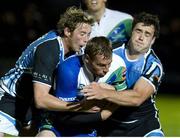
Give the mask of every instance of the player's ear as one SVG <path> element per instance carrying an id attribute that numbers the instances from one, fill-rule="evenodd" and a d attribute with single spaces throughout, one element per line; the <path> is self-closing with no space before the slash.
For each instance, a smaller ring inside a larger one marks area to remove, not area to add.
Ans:
<path id="1" fill-rule="evenodd" d="M 153 45 L 155 41 L 156 37 L 153 37 L 152 42 L 151 40 L 151 45 Z"/>
<path id="2" fill-rule="evenodd" d="M 71 32 L 69 28 L 67 26 L 64 30 L 64 35 L 68 37 L 71 35 Z"/>
<path id="3" fill-rule="evenodd" d="M 86 63 L 89 63 L 90 58 L 88 54 L 85 54 L 84 56 L 85 58 L 84 59 Z"/>

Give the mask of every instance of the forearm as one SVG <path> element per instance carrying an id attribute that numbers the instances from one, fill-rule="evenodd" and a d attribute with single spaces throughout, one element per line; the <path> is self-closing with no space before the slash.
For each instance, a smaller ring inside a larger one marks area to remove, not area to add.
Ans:
<path id="1" fill-rule="evenodd" d="M 107 92 L 108 93 L 104 92 L 108 95 L 106 95 L 106 100 L 107 100 L 122 106 L 139 106 L 146 100 L 154 93 L 154 87 L 147 81 L 143 79 L 139 79 L 136 83 L 132 90 L 125 90 L 120 92 L 114 91 L 110 91 L 113 93 L 108 92 L 108 89 Z"/>
<path id="2" fill-rule="evenodd" d="M 121 106 L 138 106 L 143 102 L 142 98 L 140 94 L 133 90 L 126 90 L 119 92 L 115 91 L 111 91 L 107 90 L 105 95 L 105 99 L 110 102 L 114 103 Z"/>
<path id="3" fill-rule="evenodd" d="M 79 110 L 80 106 L 80 103 L 69 103 L 61 100 L 56 97 L 55 97 L 52 95 L 49 94 L 45 96 L 38 99 L 38 101 L 36 101 L 36 107 L 42 109 L 46 109 L 52 111 L 74 111 Z"/>
<path id="4" fill-rule="evenodd" d="M 39 83 L 34 83 L 34 94 L 35 106 L 40 109 L 46 109 L 52 111 L 65 111 L 78 110 L 79 108 L 80 103 L 73 104 L 72 102 L 72 104 L 61 100 L 54 96 L 49 93 L 50 89 L 50 87 L 46 85 Z"/>
<path id="5" fill-rule="evenodd" d="M 134 86 L 132 90 L 125 90 L 121 91 L 111 90 L 106 88 L 102 88 L 98 83 L 92 83 L 88 86 L 84 87 L 82 91 L 87 98 L 87 100 L 94 100 L 92 99 L 101 100 L 105 100 L 116 104 L 120 106 L 132 106 L 136 107 L 140 105 L 151 96 L 154 92 L 154 88 L 151 83 L 143 79 L 139 79 Z"/>
<path id="6" fill-rule="evenodd" d="M 67 125 L 79 125 L 77 124 L 82 125 L 86 125 L 95 124 L 105 120 L 109 118 L 112 114 L 119 106 L 117 104 L 109 103 L 107 105 L 107 101 L 101 102 L 103 101 L 93 101 L 96 102 L 96 105 L 100 105 L 98 106 L 102 108 L 103 109 L 99 112 L 94 113 L 96 112 L 91 113 L 89 112 L 87 113 L 86 111 L 80 112 L 59 112 L 58 116 L 59 120 L 66 124 Z"/>
<path id="7" fill-rule="evenodd" d="M 78 126 L 79 125 L 84 126 L 82 125 L 86 126 L 88 125 L 88 126 L 92 124 L 93 125 L 97 123 L 102 121 L 101 114 L 100 112 L 95 113 L 91 113 L 75 112 L 60 112 L 56 115 L 58 115 L 56 121 L 58 121 L 58 123 L 60 123 L 64 125 L 74 126 Z"/>
<path id="8" fill-rule="evenodd" d="M 55 111 L 60 111 L 65 109 L 66 105 L 66 103 L 62 101 L 61 101 L 55 97 L 49 94 L 45 96 L 47 97 L 46 98 L 44 97 L 43 97 L 36 102 L 37 103 L 37 107 L 50 110 Z"/>

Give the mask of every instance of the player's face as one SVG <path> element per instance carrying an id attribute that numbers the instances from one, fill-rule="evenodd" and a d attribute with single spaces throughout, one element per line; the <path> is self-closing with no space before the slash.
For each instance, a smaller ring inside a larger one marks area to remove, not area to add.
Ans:
<path id="1" fill-rule="evenodd" d="M 106 0 L 85 0 L 85 2 L 86 6 L 89 11 L 94 12 L 100 11 L 100 10 L 105 8 L 105 6 Z"/>
<path id="2" fill-rule="evenodd" d="M 137 23 L 132 32 L 132 34 L 130 42 L 130 46 L 133 53 L 142 54 L 147 52 L 154 42 L 155 40 L 154 34 L 155 30 L 153 29 L 155 29 L 153 25 L 146 26 L 142 23 Z"/>
<path id="3" fill-rule="evenodd" d="M 91 31 L 91 25 L 83 23 L 82 24 L 78 24 L 76 29 L 72 32 L 71 31 L 70 39 L 69 37 L 71 49 L 72 50 L 76 52 L 79 52 L 80 51 L 82 47 L 84 47 L 89 39 Z"/>
<path id="4" fill-rule="evenodd" d="M 112 58 L 106 58 L 102 55 L 96 55 L 93 60 L 91 59 L 89 59 L 89 65 L 91 72 L 95 75 L 93 76 L 99 77 L 103 77 L 109 70 L 110 64 L 111 66 Z"/>

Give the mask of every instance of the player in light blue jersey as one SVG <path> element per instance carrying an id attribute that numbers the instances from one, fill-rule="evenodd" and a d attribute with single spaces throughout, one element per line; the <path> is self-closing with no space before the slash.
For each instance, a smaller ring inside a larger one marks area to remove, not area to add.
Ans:
<path id="1" fill-rule="evenodd" d="M 158 88 L 160 84 L 164 73 L 162 65 L 160 61 L 152 49 L 152 46 L 159 35 L 160 28 L 159 24 L 159 20 L 157 16 L 143 12 L 135 16 L 133 23 L 133 28 L 131 37 L 128 44 L 118 48 L 114 50 L 114 54 L 115 53 L 123 58 L 125 62 L 127 70 L 126 75 L 126 79 L 129 90 L 126 90 L 118 93 L 115 91 L 102 89 L 98 84 L 94 83 L 88 86 L 84 87 L 83 91 L 88 100 L 96 99 L 101 100 L 106 100 L 115 103 L 119 106 L 119 109 L 115 111 L 111 117 L 104 123 L 102 125 L 99 132 L 101 136 L 123 136 L 127 137 L 140 136 L 138 137 L 147 136 L 145 137 L 154 136 L 159 137 L 164 136 L 159 120 L 158 110 L 155 105 L 155 97 L 157 93 Z"/>
<path id="2" fill-rule="evenodd" d="M 41 131 L 37 136 L 88 136 L 86 137 L 96 136 L 96 132 L 95 128 L 90 125 L 95 122 L 99 119 L 100 121 L 105 119 L 109 117 L 109 113 L 111 116 L 111 111 L 106 111 L 109 106 L 106 101 L 101 108 L 100 106 L 97 101 L 96 101 L 87 107 L 87 105 L 84 95 L 79 91 L 85 86 L 93 82 L 97 82 L 102 85 L 106 85 L 104 83 L 110 84 L 114 86 L 118 92 L 119 91 L 126 89 L 125 74 L 125 65 L 122 59 L 118 56 L 114 54 L 112 56 L 112 47 L 110 41 L 105 37 L 93 37 L 87 44 L 85 50 L 85 54 L 80 56 L 73 56 L 66 59 L 63 63 L 58 66 L 57 77 L 56 79 L 57 81 L 56 89 L 54 95 L 61 100 L 69 102 L 84 102 L 85 104 L 86 110 L 84 108 L 77 112 L 56 112 L 51 124 L 49 120 L 45 119 L 40 129 Z M 76 125 L 69 124 L 65 121 L 62 121 L 62 118 L 68 118 L 72 120 L 71 116 L 77 116 L 81 114 L 83 118 L 79 118 L 79 122 L 80 120 L 84 120 L 86 115 L 91 115 L 91 118 L 84 121 L 87 122 L 83 124 L 80 122 Z M 95 113 L 97 110 L 98 107 L 98 112 L 102 108 L 97 118 L 92 117 L 98 115 L 98 113 Z M 80 113 L 85 110 L 88 112 Z M 50 135 L 47 135 L 49 131 Z"/>
<path id="3" fill-rule="evenodd" d="M 22 127 L 22 123 L 26 120 L 26 116 L 29 106 L 34 105 L 33 100 L 33 94 L 34 98 L 35 104 L 37 108 L 53 110 L 57 111 L 60 110 L 70 110 L 73 105 L 67 107 L 68 102 L 61 101 L 50 93 L 54 84 L 54 75 L 56 71 L 57 66 L 63 62 L 66 57 L 80 51 L 81 47 L 85 46 L 89 38 L 91 30 L 91 26 L 93 22 L 93 18 L 86 13 L 79 9 L 75 7 L 70 7 L 60 18 L 57 24 L 57 29 L 49 32 L 30 44 L 27 48 L 22 54 L 17 61 L 14 68 L 13 68 L 6 74 L 0 79 L 0 93 L 1 97 L 0 102 L 0 136 L 2 136 L 6 133 L 11 135 L 18 136 Z M 29 113 L 27 116 L 27 121 L 31 120 L 32 116 Z"/>
<path id="4" fill-rule="evenodd" d="M 113 48 L 113 49 L 122 44 L 128 42 L 131 33 L 132 23 L 133 18 L 130 14 L 120 11 L 110 9 L 106 7 L 106 3 L 108 3 L 108 0 L 81 0 L 82 2 L 82 7 L 86 9 L 88 13 L 92 15 L 95 18 L 95 22 L 92 27 L 92 30 L 90 38 L 97 36 L 104 36 L 108 38 L 111 40 Z"/>

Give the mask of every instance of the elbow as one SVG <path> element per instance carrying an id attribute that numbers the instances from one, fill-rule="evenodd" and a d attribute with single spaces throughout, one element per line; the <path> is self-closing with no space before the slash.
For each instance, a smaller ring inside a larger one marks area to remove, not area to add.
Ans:
<path id="1" fill-rule="evenodd" d="M 35 107 L 38 109 L 43 109 L 43 106 L 41 104 L 37 103 L 35 103 Z"/>
<path id="2" fill-rule="evenodd" d="M 45 109 L 45 107 L 42 100 L 40 99 L 36 100 L 35 101 L 35 107 L 38 109 Z"/>

